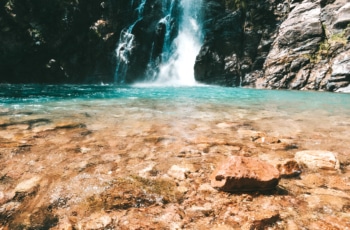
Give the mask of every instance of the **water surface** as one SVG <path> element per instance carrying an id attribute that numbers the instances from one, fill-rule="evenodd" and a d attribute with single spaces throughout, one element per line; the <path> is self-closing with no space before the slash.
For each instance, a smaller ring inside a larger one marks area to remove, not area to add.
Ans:
<path id="1" fill-rule="evenodd" d="M 278 135 L 295 135 L 299 133 L 319 132 L 324 134 L 338 132 L 347 135 L 347 128 L 350 124 L 350 98 L 348 94 L 339 94 L 320 92 L 263 90 L 209 86 L 179 87 L 158 87 L 141 85 L 137 86 L 91 85 L 0 85 L 0 114 L 5 120 L 28 119 L 28 115 L 56 120 L 65 118 L 78 119 L 76 114 L 86 114 L 81 119 L 92 119 L 92 123 L 97 120 L 91 118 L 102 117 L 107 118 L 112 117 L 132 123 L 142 120 L 152 123 L 156 121 L 161 122 L 171 122 L 173 126 L 184 126 L 182 131 L 186 133 L 186 125 L 179 125 L 183 123 L 189 126 L 193 123 L 205 126 L 222 122 L 247 122 L 264 132 L 272 132 Z"/>
<path id="2" fill-rule="evenodd" d="M 150 181 L 168 179 L 177 181 L 178 190 L 183 192 L 184 202 L 170 201 L 173 203 L 152 205 L 147 211 L 159 208 L 170 207 L 191 213 L 191 207 L 201 205 L 203 201 L 208 202 L 218 219 L 216 223 L 240 226 L 245 217 L 258 214 L 245 211 L 246 205 L 250 205 L 249 210 L 259 210 L 265 206 L 289 218 L 280 223 L 286 227 L 291 219 L 299 226 L 308 226 L 316 220 L 322 221 L 332 214 L 339 224 L 349 219 L 344 210 L 348 207 L 350 134 L 350 95 L 321 92 L 277 91 L 219 87 L 211 86 L 177 87 L 94 85 L 0 85 L 0 177 L 4 178 L 0 184 L 1 195 L 10 201 L 19 183 L 28 180 L 36 182 L 40 188 L 37 195 L 23 200 L 24 204 L 15 209 L 19 224 L 38 210 L 52 210 L 46 207 L 56 207 L 53 212 L 62 217 L 60 223 L 74 211 L 74 218 L 83 219 L 91 212 L 101 212 L 101 208 L 85 202 L 101 197 L 104 207 L 113 207 L 113 202 L 104 203 L 104 196 L 110 197 L 111 186 L 115 185 L 114 195 L 130 193 L 129 189 L 116 186 L 116 181 L 131 180 L 135 175 Z M 341 171 L 303 171 L 300 178 L 281 180 L 280 184 L 289 192 L 284 196 L 259 196 L 242 206 L 246 198 L 244 194 L 226 197 L 224 193 L 200 190 L 201 186 L 209 185 L 208 177 L 219 162 L 232 155 L 257 157 L 275 165 L 280 162 L 293 158 L 295 153 L 303 150 L 325 150 L 337 153 L 341 164 Z M 133 216 L 133 211 L 122 215 L 126 223 L 159 223 L 158 215 L 147 216 L 147 220 Z M 222 213 L 223 208 L 242 208 L 235 221 L 226 218 Z M 187 174 L 179 179 L 170 172 L 174 166 L 186 168 Z M 194 217 L 193 229 L 203 229 L 200 224 L 204 217 Z M 108 215 L 117 216 L 122 211 L 117 208 Z M 124 222 L 117 218 L 114 226 L 123 226 Z M 145 208 L 147 203 L 136 204 Z M 151 200 L 154 194 L 146 194 Z M 209 227 L 213 220 L 208 220 Z M 43 212 L 44 217 L 50 215 Z M 128 224 L 124 229 L 130 229 Z"/>

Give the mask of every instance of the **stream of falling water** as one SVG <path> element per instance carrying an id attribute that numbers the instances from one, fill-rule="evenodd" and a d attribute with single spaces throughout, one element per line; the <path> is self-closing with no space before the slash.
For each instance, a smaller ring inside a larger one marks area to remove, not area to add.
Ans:
<path id="1" fill-rule="evenodd" d="M 149 67 L 145 74 L 144 79 L 152 85 L 184 85 L 191 86 L 196 84 L 194 77 L 194 65 L 196 57 L 200 49 L 202 43 L 201 22 L 201 12 L 202 0 L 173 0 L 163 0 L 162 5 L 163 17 L 158 21 L 165 26 L 165 30 L 163 47 L 159 62 L 155 66 L 153 58 L 153 47 L 150 54 Z M 143 10 L 147 1 L 143 0 L 135 9 L 134 2 L 131 7 L 137 12 L 137 16 L 133 23 L 122 31 L 117 45 L 116 52 L 117 61 L 115 75 L 115 83 L 124 85 L 130 62 L 130 57 L 135 46 L 135 36 L 133 33 L 134 26 L 143 19 Z M 174 40 L 174 24 L 178 23 L 178 30 L 176 38 Z M 178 6 L 180 10 L 180 13 L 176 11 Z"/>
<path id="2" fill-rule="evenodd" d="M 142 20 L 142 16 L 146 0 L 142 0 L 141 2 L 135 10 L 136 12 L 137 10 L 137 17 L 135 21 L 129 26 L 121 31 L 120 37 L 118 43 L 116 50 L 116 54 L 117 62 L 114 79 L 116 83 L 121 84 L 125 83 L 125 77 L 128 70 L 129 58 L 134 47 L 134 41 L 135 37 L 132 33 L 132 31 L 137 22 L 141 21 Z M 133 7 L 133 2 L 132 0 L 131 7 Z"/>
<path id="3" fill-rule="evenodd" d="M 161 66 L 157 77 L 155 83 L 163 85 L 195 85 L 196 83 L 194 77 L 194 65 L 196 57 L 200 49 L 202 41 L 200 18 L 201 18 L 200 11 L 202 3 L 202 0 L 190 1 L 183 0 L 181 3 L 182 12 L 182 16 L 179 20 L 179 31 L 178 35 L 172 44 L 167 44 L 169 38 L 165 37 L 164 53 L 167 57 L 162 59 L 165 60 Z M 169 37 L 169 31 L 165 34 Z"/>

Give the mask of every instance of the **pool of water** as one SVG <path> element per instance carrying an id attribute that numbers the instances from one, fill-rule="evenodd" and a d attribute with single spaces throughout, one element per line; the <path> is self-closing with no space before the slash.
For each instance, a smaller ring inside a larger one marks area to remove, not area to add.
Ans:
<path id="1" fill-rule="evenodd" d="M 296 91 L 270 90 L 264 90 L 208 86 L 174 87 L 134 86 L 96 85 L 12 85 L 2 84 L 0 87 L 0 105 L 5 107 L 17 105 L 40 105 L 49 102 L 71 102 L 72 100 L 76 103 L 84 101 L 99 100 L 103 99 L 108 100 L 119 100 L 124 101 L 149 99 L 153 102 L 157 101 L 184 104 L 188 103 L 223 104 L 230 106 L 241 106 L 253 109 L 274 106 L 284 109 L 291 109 L 303 111 L 311 110 L 340 111 L 350 111 L 350 95 L 346 94 L 339 94 L 324 92 Z"/>
<path id="2" fill-rule="evenodd" d="M 350 95 L 321 92 L 263 90 L 206 86 L 176 87 L 94 85 L 0 85 L 0 177 L 9 178 L 8 182 L 0 184 L 0 190 L 7 194 L 15 194 L 13 190 L 22 181 L 40 178 L 40 191 L 34 199 L 24 200 L 29 203 L 19 207 L 18 212 L 26 216 L 38 209 L 36 205 L 50 205 L 60 200 L 66 200 L 66 204 L 54 211 L 65 217 L 75 209 L 80 218 L 85 218 L 86 205 L 84 201 L 96 196 L 102 196 L 118 178 L 127 178 L 131 175 L 137 175 L 151 180 L 169 178 L 169 170 L 175 165 L 191 168 L 190 176 L 180 181 L 179 185 L 189 190 L 186 194 L 187 202 L 199 203 L 205 200 L 195 188 L 208 182 L 208 177 L 219 162 L 228 156 L 237 155 L 256 157 L 274 164 L 289 159 L 293 159 L 296 152 L 304 150 L 325 150 L 337 153 L 343 170 L 338 172 L 316 171 L 304 171 L 299 179 L 287 179 L 280 182 L 294 199 L 287 196 L 286 200 L 298 199 L 298 205 L 292 205 L 287 208 L 281 208 L 280 212 L 285 216 L 291 216 L 292 220 L 301 226 L 307 226 L 316 218 L 323 220 L 331 212 L 338 217 L 344 215 L 344 207 L 348 207 L 348 199 L 329 195 L 334 193 L 334 187 L 345 194 L 348 190 L 348 170 L 350 146 Z M 216 205 L 216 201 L 222 199 L 220 193 L 211 193 L 207 196 L 212 200 L 211 204 Z M 252 210 L 258 210 L 262 207 L 259 199 L 255 199 L 251 202 Z M 263 197 L 269 206 L 276 208 L 271 202 L 277 204 L 274 196 Z M 241 197 L 237 195 L 237 207 L 241 207 Z M 220 210 L 232 204 L 223 205 L 219 202 Z M 131 216 L 125 216 L 129 221 L 138 219 Z M 319 212 L 325 208 L 326 212 Z M 220 218 L 219 212 L 215 211 Z"/>
<path id="3" fill-rule="evenodd" d="M 263 90 L 209 86 L 173 87 L 158 87 L 146 85 L 130 86 L 102 85 L 0 85 L 0 115 L 3 121 L 20 122 L 24 119 L 49 119 L 56 122 L 63 119 L 77 121 L 91 124 L 108 122 L 111 117 L 120 121 L 124 121 L 131 125 L 141 121 L 145 124 L 162 123 L 171 125 L 168 132 L 181 129 L 183 133 L 189 132 L 188 128 L 192 124 L 201 125 L 205 127 L 212 123 L 215 124 L 225 122 L 248 124 L 254 129 L 279 135 L 291 136 L 315 133 L 326 135 L 332 135 L 334 143 L 343 143 L 349 135 L 348 126 L 350 126 L 350 95 L 324 92 L 291 91 L 273 90 Z"/>

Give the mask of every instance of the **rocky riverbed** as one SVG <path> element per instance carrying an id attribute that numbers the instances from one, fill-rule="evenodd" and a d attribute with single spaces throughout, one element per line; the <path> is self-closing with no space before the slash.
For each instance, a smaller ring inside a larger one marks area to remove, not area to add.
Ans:
<path id="1" fill-rule="evenodd" d="M 110 101 L 96 100 L 79 103 L 67 102 L 51 102 L 43 107 L 15 108 L 0 108 L 0 229 L 195 229 L 350 229 L 350 174 L 349 135 L 350 117 L 343 114 L 324 114 L 320 112 L 318 118 L 302 112 L 292 117 L 271 108 L 264 111 L 210 104 L 190 105 L 179 108 L 167 104 L 148 102 L 136 100 L 127 104 Z M 266 162 L 279 169 L 282 175 L 277 186 L 267 191 L 260 190 L 228 192 L 214 189 L 209 177 L 220 164 L 231 156 L 240 156 Z M 299 173 L 286 174 L 288 170 Z"/>

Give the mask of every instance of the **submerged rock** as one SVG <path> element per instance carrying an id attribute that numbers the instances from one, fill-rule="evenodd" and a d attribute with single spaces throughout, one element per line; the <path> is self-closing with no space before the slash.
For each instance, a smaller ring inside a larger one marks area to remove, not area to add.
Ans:
<path id="1" fill-rule="evenodd" d="M 169 175 L 174 178 L 180 180 L 184 180 L 186 177 L 186 173 L 190 172 L 189 171 L 189 169 L 184 167 L 176 166 L 178 165 L 173 165 L 168 171 L 168 175 Z"/>
<path id="2" fill-rule="evenodd" d="M 280 177 L 280 173 L 275 167 L 268 163 L 262 161 L 258 159 L 246 157 L 236 156 L 232 156 L 227 159 L 214 171 L 210 177 L 211 183 L 212 186 L 220 190 L 231 192 L 263 190 L 267 190 L 274 189 L 277 185 L 279 181 Z"/>
<path id="3" fill-rule="evenodd" d="M 112 218 L 104 213 L 95 213 L 88 217 L 76 224 L 77 225 L 73 227 L 76 229 L 104 229 L 108 228 L 108 224 L 109 226 L 112 222 Z"/>
<path id="4" fill-rule="evenodd" d="M 300 166 L 296 161 L 292 160 L 289 160 L 285 162 L 280 164 L 277 164 L 277 168 L 279 171 L 281 175 L 281 177 L 289 178 L 290 177 L 295 177 L 300 175 L 302 171 Z"/>
<path id="5" fill-rule="evenodd" d="M 41 179 L 40 177 L 36 176 L 32 178 L 21 182 L 16 186 L 15 191 L 19 193 L 28 193 L 32 192 L 34 188 L 38 186 Z"/>
<path id="6" fill-rule="evenodd" d="M 326 169 L 335 170 L 339 169 L 340 165 L 339 161 L 336 154 L 332 152 L 319 150 L 308 150 L 306 151 L 300 151 L 295 154 L 295 160 L 301 164 L 305 165 L 307 168 L 315 170 L 318 169 Z"/>
<path id="7" fill-rule="evenodd" d="M 255 229 L 265 229 L 277 222 L 277 221 L 281 219 L 280 215 L 278 212 L 272 211 L 263 211 L 265 212 L 261 213 L 254 218 L 255 220 L 251 223 L 247 223 L 246 225 L 242 226 L 242 229 L 250 229 L 248 230 Z"/>

